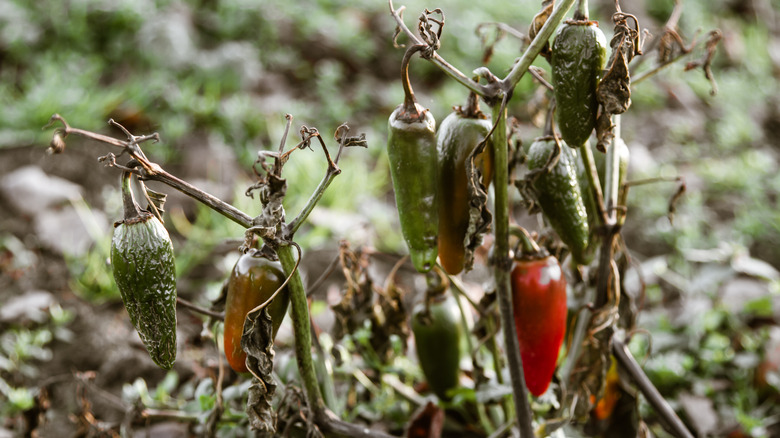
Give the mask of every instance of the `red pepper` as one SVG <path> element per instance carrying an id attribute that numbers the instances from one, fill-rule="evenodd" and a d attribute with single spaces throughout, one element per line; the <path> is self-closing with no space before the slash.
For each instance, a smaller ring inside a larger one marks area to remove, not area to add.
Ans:
<path id="1" fill-rule="evenodd" d="M 530 392 L 537 397 L 547 390 L 554 373 L 559 352 L 565 334 L 567 311 L 566 282 L 561 268 L 556 258 L 552 256 L 538 258 L 517 260 L 511 274 L 511 282 L 513 297 L 513 310 L 526 384 Z"/>

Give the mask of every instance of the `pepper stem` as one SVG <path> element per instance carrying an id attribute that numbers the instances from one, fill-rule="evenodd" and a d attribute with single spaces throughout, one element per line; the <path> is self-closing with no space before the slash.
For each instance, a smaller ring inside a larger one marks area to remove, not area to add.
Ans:
<path id="1" fill-rule="evenodd" d="M 410 46 L 405 53 L 402 60 L 401 75 L 401 80 L 405 95 L 403 107 L 403 113 L 408 117 L 413 117 L 419 120 L 423 115 L 418 113 L 416 105 L 416 99 L 411 85 L 408 71 L 410 62 L 413 55 L 417 52 L 427 47 L 423 44 Z"/>
<path id="2" fill-rule="evenodd" d="M 577 8 L 573 16 L 574 20 L 581 21 L 589 21 L 588 6 L 588 0 L 579 0 Z"/>
<path id="3" fill-rule="evenodd" d="M 485 119 L 488 117 L 481 111 L 479 101 L 479 96 L 474 92 L 470 90 L 467 100 L 466 105 L 462 107 L 455 107 L 462 117 L 470 119 Z"/>
<path id="4" fill-rule="evenodd" d="M 123 200 L 124 222 L 129 221 L 136 220 L 142 216 L 142 212 L 139 205 L 136 203 L 131 186 L 131 180 L 132 172 L 128 170 L 124 170 L 121 176 L 121 188 Z"/>
<path id="5" fill-rule="evenodd" d="M 509 230 L 511 235 L 513 235 L 519 239 L 522 250 L 522 254 L 526 256 L 542 256 L 547 254 L 543 254 L 541 249 L 535 241 L 531 237 L 527 230 L 522 227 L 515 225 L 511 225 Z"/>

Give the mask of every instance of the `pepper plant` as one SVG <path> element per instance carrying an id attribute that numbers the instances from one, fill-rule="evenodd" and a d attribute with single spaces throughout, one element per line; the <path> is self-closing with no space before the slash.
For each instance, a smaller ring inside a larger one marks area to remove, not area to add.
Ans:
<path id="1" fill-rule="evenodd" d="M 642 53 L 642 31 L 636 18 L 615 4 L 610 57 L 606 60 L 606 41 L 597 23 L 589 20 L 587 0 L 545 0 L 530 25 L 525 52 L 502 79 L 483 66 L 467 76 L 436 53 L 444 42 L 444 12 L 438 9 L 420 14 L 416 33 L 411 31 L 391 0 L 388 9 L 397 26 L 394 43 L 404 36 L 407 47 L 400 66 L 405 101 L 389 116 L 387 150 L 401 227 L 416 271 L 441 281 L 427 293 L 425 305 L 416 311 L 411 322 L 423 371 L 434 393 L 446 404 L 458 390 L 460 350 L 454 345 L 464 338 L 479 376 L 478 348 L 462 329 L 468 325 L 461 298 L 444 306 L 446 289 L 467 300 L 456 274 L 471 268 L 483 235 L 492 227 L 491 269 L 496 294 L 486 294 L 485 303 L 470 303 L 480 316 L 497 381 L 502 383 L 505 359 L 511 382 L 510 394 L 500 397 L 500 415 L 477 403 L 476 415 L 484 433 L 500 435 L 517 426 L 522 437 L 550 434 L 566 422 L 585 422 L 594 408 L 605 419 L 603 396 L 612 359 L 633 380 L 675 436 L 692 435 L 651 384 L 625 346 L 633 315 L 621 305 L 621 275 L 630 256 L 619 235 L 627 216 L 625 197 L 632 182 L 625 182 L 627 150 L 620 134 L 620 115 L 630 107 L 631 62 Z M 146 157 L 140 145 L 160 139 L 156 134 L 137 136 L 125 130 L 126 140 L 71 127 L 62 116 L 54 114 L 49 124 L 62 124 L 54 132 L 50 152 L 62 153 L 68 136 L 77 134 L 121 149 L 100 158 L 102 162 L 123 172 L 126 213 L 112 252 L 115 276 L 131 318 L 156 363 L 167 369 L 174 363 L 169 345 L 175 345 L 175 318 L 169 318 L 175 287 L 167 239 L 148 251 L 139 251 L 144 239 L 160 237 L 164 196 L 146 188 L 143 181 L 158 181 L 186 194 L 247 229 L 239 250 L 279 261 L 285 277 L 262 302 L 245 303 L 236 317 L 228 308 L 229 327 L 224 328 L 231 367 L 253 374 L 247 406 L 250 425 L 263 434 L 278 433 L 271 401 L 275 392 L 273 339 L 279 318 L 269 317 L 271 301 L 289 295 L 302 403 L 300 417 L 310 433 L 347 436 L 387 436 L 339 419 L 331 396 L 332 382 L 320 382 L 311 346 L 322 348 L 312 335 L 307 295 L 298 269 L 302 253 L 294 237 L 340 170 L 338 163 L 345 147 L 368 145 L 364 136 L 350 136 L 346 124 L 336 128 L 337 152 L 334 159 L 318 130 L 303 126 L 295 148 L 285 149 L 292 122 L 290 115 L 278 151 L 260 151 L 253 168 L 257 180 L 245 193 L 259 198 L 260 213 L 254 217 L 174 176 Z M 551 94 L 546 129 L 525 155 L 519 145 L 510 151 L 509 101 L 527 71 Z M 415 100 L 409 75 L 409 63 L 418 55 L 437 66 L 468 93 L 467 101 L 437 127 L 432 114 Z M 282 170 L 295 151 L 320 145 L 327 164 L 326 174 L 302 210 L 288 222 L 282 203 L 288 186 Z M 343 325 L 350 326 L 349 302 L 374 289 L 361 277 L 365 268 L 355 254 L 342 247 L 340 261 L 350 284 L 342 304 Z M 513 224 L 510 188 L 516 185 L 530 211 L 540 211 L 560 239 L 531 233 Z M 537 422 L 536 431 L 526 382 L 535 397 L 548 392 L 554 373 L 561 402 L 555 418 Z M 660 39 L 657 71 L 690 51 L 671 30 Z M 564 269 L 588 293 L 567 323 Z M 404 317 L 393 282 L 394 269 L 382 298 L 382 316 Z M 494 339 L 499 327 L 488 317 L 496 302 L 504 344 L 503 354 Z M 142 210 L 132 197 L 131 178 L 136 180 L 149 204 Z M 699 63 L 710 79 L 709 63 L 718 37 L 713 33 L 707 41 L 708 57 Z M 376 337 L 369 344 L 376 351 L 389 352 L 384 333 L 373 333 Z M 439 358 L 432 351 L 447 359 L 447 372 L 439 375 L 427 365 Z M 540 55 L 550 60 L 551 82 L 533 62 Z M 555 368 L 565 326 L 570 329 L 561 367 Z M 130 264 L 134 259 L 162 253 L 164 264 L 149 256 L 149 266 Z M 163 291 L 164 305 L 155 307 L 147 293 Z M 127 229 L 143 226 L 144 237 L 133 237 Z M 604 170 L 600 176 L 595 154 L 603 154 Z M 526 163 L 524 176 L 518 179 L 516 165 Z M 563 20 L 576 2 L 573 20 Z M 139 267 L 141 277 L 123 277 Z M 490 116 L 481 112 L 480 101 L 490 108 Z M 443 421 L 433 409 L 432 425 Z M 240 351 L 235 348 L 237 332 L 241 332 Z M 177 298 L 177 304 L 194 308 L 191 304 Z M 223 315 L 203 312 L 219 320 Z M 594 137 L 596 153 L 588 143 Z M 425 418 L 427 409 L 414 420 Z M 554 32 L 563 23 L 551 44 Z"/>

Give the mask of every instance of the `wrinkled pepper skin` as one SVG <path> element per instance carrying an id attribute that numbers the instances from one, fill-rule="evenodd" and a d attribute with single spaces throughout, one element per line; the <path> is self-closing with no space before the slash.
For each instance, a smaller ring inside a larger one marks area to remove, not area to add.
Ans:
<path id="1" fill-rule="evenodd" d="M 587 213 L 577 176 L 576 163 L 572 150 L 561 140 L 561 154 L 557 163 L 547 172 L 538 176 L 533 185 L 538 197 L 539 206 L 549 223 L 569 249 L 575 262 L 579 264 L 587 264 L 591 261 L 593 254 L 588 245 L 589 229 Z M 555 142 L 552 138 L 542 137 L 534 141 L 528 152 L 528 169 L 533 170 L 542 168 L 556 148 Z"/>
<path id="2" fill-rule="evenodd" d="M 479 143 L 483 141 L 492 128 L 492 124 L 489 118 L 468 118 L 454 112 L 446 117 L 440 125 L 436 136 L 439 165 L 439 226 L 438 251 L 441 264 L 449 274 L 456 275 L 464 269 L 465 240 L 469 221 L 469 198 L 466 168 L 468 158 Z M 483 184 L 487 187 L 493 176 L 493 153 L 492 142 L 489 142 L 482 153 L 475 158 L 475 166 L 481 171 Z"/>
<path id="3" fill-rule="evenodd" d="M 280 264 L 261 257 L 255 257 L 248 253 L 240 257 L 230 274 L 226 299 L 223 342 L 227 360 L 232 369 L 238 372 L 248 372 L 246 364 L 246 353 L 241 347 L 241 340 L 245 320 L 248 313 L 256 307 L 265 302 L 284 282 L 286 278 Z M 289 291 L 285 287 L 266 308 L 271 318 L 272 324 L 272 339 L 275 337 L 284 318 L 289 304 Z"/>
<path id="4" fill-rule="evenodd" d="M 510 275 L 513 298 L 513 312 L 523 365 L 525 382 L 530 392 L 536 396 L 542 395 L 547 389 L 554 373 L 559 352 L 566 330 L 567 305 L 566 284 L 565 278 L 557 259 L 551 255 L 540 259 L 524 260 L 517 260 Z"/>
<path id="5" fill-rule="evenodd" d="M 425 305 L 421 303 L 415 306 L 411 320 L 411 326 L 415 341 L 417 356 L 424 375 L 431 389 L 441 400 L 450 400 L 446 393 L 459 385 L 460 361 L 460 342 L 463 335 L 461 331 L 459 310 L 454 298 L 450 296 L 443 295 L 436 298 L 429 306 L 429 319 L 425 314 Z"/>
<path id="6" fill-rule="evenodd" d="M 556 105 L 556 119 L 562 138 L 573 147 L 579 147 L 588 139 L 596 124 L 598 104 L 596 91 L 606 60 L 606 38 L 595 21 L 574 21 L 568 20 L 559 30 L 554 40 L 550 60 Z"/>
<path id="7" fill-rule="evenodd" d="M 437 192 L 438 185 L 437 170 L 438 163 L 435 134 L 436 123 L 430 112 L 415 104 L 419 112 L 424 114 L 422 120 L 409 122 L 402 120 L 399 116 L 404 106 L 399 106 L 391 115 L 388 122 L 389 134 L 387 148 L 392 180 L 402 233 L 409 249 L 413 265 L 418 272 L 428 272 L 436 263 L 438 252 L 437 240 L 439 224 L 438 215 Z"/>
<path id="8" fill-rule="evenodd" d="M 116 224 L 112 240 L 111 261 L 114 278 L 131 321 L 154 362 L 163 369 L 171 369 L 176 359 L 176 284 L 174 255 L 172 243 L 164 226 L 156 217 L 148 212 L 133 220 L 126 220 Z"/>

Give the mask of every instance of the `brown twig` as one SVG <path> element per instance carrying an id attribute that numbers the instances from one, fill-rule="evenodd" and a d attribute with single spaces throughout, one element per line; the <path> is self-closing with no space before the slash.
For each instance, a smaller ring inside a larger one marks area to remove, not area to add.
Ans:
<path id="1" fill-rule="evenodd" d="M 307 287 L 307 297 L 311 297 L 313 294 L 329 277 L 339 265 L 340 259 L 338 254 L 330 263 L 316 280 Z"/>
<path id="2" fill-rule="evenodd" d="M 143 136 L 134 136 L 116 122 L 110 120 L 111 124 L 120 128 L 128 135 L 129 139 L 125 141 L 89 131 L 70 127 L 66 120 L 58 114 L 54 114 L 46 126 L 50 126 L 57 122 L 62 123 L 63 127 L 58 129 L 55 134 L 59 133 L 62 140 L 71 134 L 73 134 L 122 148 L 120 155 L 126 153 L 139 163 L 140 167 L 130 170 L 143 180 L 150 180 L 162 182 L 205 204 L 219 213 L 246 228 L 252 226 L 252 218 L 242 211 L 212 195 L 207 193 L 167 172 L 159 165 L 149 161 L 138 146 L 139 143 L 152 140 L 159 141 L 159 134 L 154 134 Z M 116 164 L 114 154 L 109 154 L 106 158 L 108 165 L 128 170 Z"/>
<path id="3" fill-rule="evenodd" d="M 439 54 L 435 53 L 431 56 L 430 60 L 441 69 L 449 76 L 469 89 L 481 96 L 496 94 L 487 87 L 473 81 L 472 80 L 446 61 Z M 398 28 L 398 32 L 402 32 L 407 35 L 413 45 L 424 45 L 425 43 L 412 32 L 405 24 L 400 14 L 403 8 L 397 10 L 394 8 L 392 0 L 388 0 L 390 12 L 397 24 Z"/>
<path id="4" fill-rule="evenodd" d="M 225 316 L 223 312 L 218 312 L 207 309 L 197 305 L 180 297 L 177 297 L 177 303 L 186 308 L 193 311 L 201 314 L 206 315 L 219 320 L 224 320 Z"/>
<path id="5" fill-rule="evenodd" d="M 612 352 L 622 369 L 628 373 L 634 381 L 649 403 L 663 420 L 672 433 L 679 438 L 693 438 L 693 436 L 682 421 L 652 383 L 633 357 L 628 349 L 621 339 L 615 334 L 612 339 Z"/>

